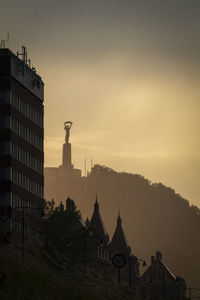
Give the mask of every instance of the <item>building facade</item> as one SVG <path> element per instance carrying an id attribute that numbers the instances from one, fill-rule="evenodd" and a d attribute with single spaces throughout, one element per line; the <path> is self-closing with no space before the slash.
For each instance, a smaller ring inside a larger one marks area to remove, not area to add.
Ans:
<path id="1" fill-rule="evenodd" d="M 161 252 L 157 251 L 155 256 L 151 256 L 151 264 L 143 274 L 141 277 L 141 282 L 143 285 L 142 292 L 144 299 L 155 300 L 159 300 L 163 299 L 170 300 L 186 300 L 186 285 L 184 280 L 180 277 L 175 276 L 166 265 L 163 260 Z"/>
<path id="2" fill-rule="evenodd" d="M 90 222 L 87 218 L 87 222 L 88 229 L 92 232 L 93 238 L 93 243 L 95 246 L 95 251 L 94 253 L 97 258 L 103 260 L 101 261 L 108 262 L 110 259 L 110 252 L 109 241 L 109 237 L 104 225 L 99 209 L 99 204 L 97 198 L 97 194 L 96 196 L 96 200 L 94 204 L 94 210 Z"/>
<path id="3" fill-rule="evenodd" d="M 41 245 L 43 242 L 43 232 L 40 218 L 43 212 L 44 202 L 44 177 L 43 173 L 44 155 L 43 145 L 44 135 L 43 121 L 44 111 L 44 84 L 40 76 L 36 73 L 35 69 L 29 66 L 25 47 L 22 47 L 22 53 L 16 55 L 8 49 L 0 49 L 0 209 L 1 219 L 3 218 L 9 238 L 12 252 L 18 252 L 24 255 L 24 251 L 29 242 L 36 242 Z"/>
<path id="4" fill-rule="evenodd" d="M 129 287 L 133 287 L 136 283 L 139 278 L 139 262 L 137 258 L 137 257 L 132 254 L 131 248 L 128 243 L 122 225 L 122 220 L 120 216 L 120 212 L 119 212 L 117 220 L 116 228 L 111 241 L 110 245 L 111 257 L 112 257 L 117 254 L 123 255 L 126 261 L 126 265 L 122 268 L 121 273 L 122 280 L 126 281 L 129 283 Z"/>

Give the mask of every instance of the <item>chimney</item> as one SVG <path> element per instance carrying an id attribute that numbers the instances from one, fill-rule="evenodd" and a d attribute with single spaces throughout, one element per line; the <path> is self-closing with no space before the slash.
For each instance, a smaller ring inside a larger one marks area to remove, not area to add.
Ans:
<path id="1" fill-rule="evenodd" d="M 75 204 L 73 200 L 68 197 L 66 201 L 66 210 L 67 210 L 70 211 L 68 210 L 73 211 L 75 208 Z"/>
<path id="2" fill-rule="evenodd" d="M 161 261 L 162 259 L 162 253 L 158 251 L 156 253 L 156 259 L 157 261 Z"/>

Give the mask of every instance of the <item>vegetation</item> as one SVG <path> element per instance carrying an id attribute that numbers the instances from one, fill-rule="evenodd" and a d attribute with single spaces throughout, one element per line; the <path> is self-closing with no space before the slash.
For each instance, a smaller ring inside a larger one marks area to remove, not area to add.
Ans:
<path id="1" fill-rule="evenodd" d="M 62 264 L 71 265 L 78 262 L 83 252 L 83 239 L 86 233 L 86 229 L 83 225 L 81 217 L 80 211 L 77 210 L 76 206 L 71 210 L 65 210 L 62 202 L 56 207 L 53 199 L 50 201 L 46 201 L 45 212 L 44 226 L 46 237 L 46 249 L 49 253 L 58 263 Z"/>
<path id="2" fill-rule="evenodd" d="M 81 215 L 75 206 L 71 209 L 65 210 L 61 201 L 57 207 L 53 199 L 46 202 L 44 223 L 46 235 L 46 243 L 45 248 L 57 264 L 52 268 L 41 258 L 41 263 L 37 263 L 25 265 L 4 255 L 0 257 L 0 299 L 4 300 L 29 300 L 34 299 L 41 300 L 66 299 L 75 300 L 126 299 L 139 300 L 144 299 L 143 294 L 144 289 L 138 284 L 134 290 L 134 294 L 130 294 L 127 290 L 119 287 L 113 277 L 108 275 L 99 265 L 92 265 L 88 263 L 87 268 L 83 268 L 83 253 L 86 249 L 84 243 L 87 237 L 88 231 L 82 221 Z M 195 206 L 190 207 L 188 202 L 175 193 L 172 189 L 168 188 L 161 184 L 152 184 L 146 179 L 139 175 L 128 174 L 124 173 L 118 173 L 106 167 L 95 166 L 90 174 L 80 185 L 82 196 L 82 201 L 88 199 L 88 192 L 98 188 L 101 193 L 99 198 L 105 201 L 100 201 L 101 207 L 107 203 L 107 211 L 103 210 L 102 217 L 111 217 L 116 203 L 123 205 L 123 212 L 126 211 L 129 216 L 134 214 L 130 228 L 127 226 L 126 230 L 129 235 L 134 233 L 134 238 L 148 232 L 148 238 L 143 246 L 143 250 L 147 250 L 163 241 L 163 237 L 156 239 L 161 232 L 165 238 L 170 229 L 176 230 L 176 234 L 185 231 L 183 236 L 179 236 L 179 241 L 187 241 L 188 235 L 187 228 L 184 223 L 188 218 L 193 221 L 193 232 L 199 225 L 199 209 Z M 147 288 L 146 293 L 146 299 L 162 300 L 161 295 L 153 294 Z M 137 221 L 142 223 L 146 231 L 141 227 L 134 228 L 133 224 Z M 168 236 L 168 242 L 173 241 L 173 230 Z M 178 245 L 177 243 L 169 246 L 175 246 L 172 250 L 176 253 Z M 140 194 L 140 201 L 138 204 L 137 197 Z M 111 201 L 105 202 L 108 196 Z M 171 212 L 170 223 L 168 218 Z M 182 224 L 181 228 L 176 224 Z M 4 236 L 4 230 L 0 236 Z M 177 219 L 179 213 L 181 218 Z M 179 258 L 177 255 L 176 259 L 178 262 Z M 137 254 L 134 248 L 133 253 Z M 169 267 L 174 265 L 169 263 Z"/>
<path id="3" fill-rule="evenodd" d="M 120 208 L 122 219 L 122 223 L 128 240 L 132 248 L 133 254 L 144 259 L 149 263 L 151 255 L 154 255 L 156 250 L 160 250 L 163 254 L 163 258 L 165 262 L 176 275 L 179 275 L 185 279 L 188 286 L 193 286 L 200 287 L 200 262 L 199 258 L 200 248 L 200 239 L 198 238 L 200 230 L 200 209 L 195 206 L 190 206 L 189 202 L 169 187 L 167 187 L 161 183 L 152 183 L 147 179 L 140 175 L 121 172 L 117 172 L 105 166 L 95 165 L 88 177 L 82 179 L 77 181 L 66 182 L 64 186 L 62 181 L 55 181 L 48 182 L 48 178 L 45 179 L 46 183 L 46 199 L 50 199 L 54 196 L 57 202 L 65 199 L 66 195 L 70 195 L 76 202 L 85 218 L 91 215 L 96 194 L 97 192 L 100 205 L 100 210 L 105 226 L 111 238 L 115 228 L 118 209 Z"/>
<path id="4" fill-rule="evenodd" d="M 103 299 L 110 300 L 130 299 L 130 297 L 122 290 L 117 287 L 105 282 L 98 282 L 89 278 L 77 277 L 72 272 L 65 274 L 47 267 L 45 268 L 38 265 L 21 265 L 23 264 L 9 258 L 1 257 L 0 260 L 0 300 L 62 300 L 66 299 L 75 300 L 94 300 L 92 299 L 101 300 Z"/>
<path id="5" fill-rule="evenodd" d="M 45 247 L 48 252 L 48 255 L 45 251 L 38 256 L 36 261 L 31 260 L 28 264 L 23 264 L 19 258 L 10 256 L 2 253 L 0 257 L 0 299 L 3 300 L 57 300 L 62 299 L 79 300 L 98 300 L 103 299 L 108 300 L 133 299 L 137 300 L 137 298 L 133 298 L 117 285 L 113 278 L 105 278 L 109 275 L 105 273 L 104 269 L 94 264 L 92 267 L 88 264 L 86 270 L 83 266 L 83 242 L 85 237 L 87 237 L 87 230 L 82 222 L 80 213 L 75 206 L 70 210 L 65 210 L 61 202 L 57 207 L 53 199 L 50 201 L 46 202 L 44 223 L 46 234 L 46 243 Z"/>

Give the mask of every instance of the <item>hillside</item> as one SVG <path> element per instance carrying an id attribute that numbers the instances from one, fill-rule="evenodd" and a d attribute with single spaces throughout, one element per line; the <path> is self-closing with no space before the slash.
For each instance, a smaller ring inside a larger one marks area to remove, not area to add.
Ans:
<path id="1" fill-rule="evenodd" d="M 159 183 L 154 185 L 148 180 L 138 174 L 119 173 L 109 168 L 96 165 L 92 170 L 89 176 L 78 181 L 64 182 L 60 181 L 49 181 L 45 177 L 46 194 L 45 196 L 47 200 L 53 198 L 57 201 L 64 201 L 68 195 L 74 199 L 84 218 L 87 216 L 91 217 L 95 196 L 97 191 L 100 204 L 101 215 L 111 239 L 115 227 L 118 208 L 120 208 L 124 228 L 129 242 L 132 248 L 133 253 L 140 258 L 144 258 L 149 262 L 151 255 L 154 255 L 156 250 L 160 250 L 163 254 L 165 262 L 175 274 L 184 278 L 189 286 L 200 287 L 200 242 L 199 238 L 200 226 L 200 210 L 196 207 L 190 206 L 188 201 L 184 199 L 173 190 Z"/>
<path id="2" fill-rule="evenodd" d="M 139 300 L 138 296 L 129 295 L 124 289 L 119 288 L 117 284 L 104 279 L 101 275 L 97 276 L 88 274 L 84 274 L 79 271 L 70 269 L 64 273 L 60 270 L 53 269 L 46 265 L 42 264 L 34 264 L 24 265 L 20 262 L 10 258 L 0 256 L 0 300 L 61 300 L 65 299 L 76 300 L 91 300 L 95 299 L 98 300 L 102 299 L 109 300 L 115 300 L 126 299 Z"/>

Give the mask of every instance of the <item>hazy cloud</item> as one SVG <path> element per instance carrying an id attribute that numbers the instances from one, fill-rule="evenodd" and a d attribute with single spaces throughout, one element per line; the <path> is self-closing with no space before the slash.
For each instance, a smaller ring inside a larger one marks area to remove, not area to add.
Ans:
<path id="1" fill-rule="evenodd" d="M 53 166 L 61 164 L 62 146 L 64 139 L 63 121 L 70 120 L 74 122 L 71 132 L 71 140 L 73 152 L 73 161 L 76 167 L 83 168 L 83 159 L 87 157 L 121 171 L 138 172 L 151 179 L 165 182 L 196 203 L 199 201 L 198 172 L 200 139 L 199 141 L 200 119 L 199 85 L 200 77 L 200 41 L 199 37 L 200 19 L 200 0 L 175 0 L 162 1 L 158 0 L 100 0 L 89 0 L 27 1 L 23 0 L 15 1 L 8 0 L 2 5 L 0 23 L 2 39 L 9 31 L 11 36 L 10 45 L 15 51 L 22 44 L 27 45 L 32 62 L 45 82 L 45 164 Z"/>

